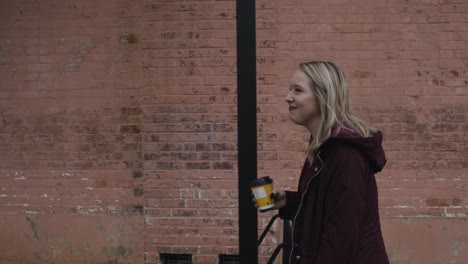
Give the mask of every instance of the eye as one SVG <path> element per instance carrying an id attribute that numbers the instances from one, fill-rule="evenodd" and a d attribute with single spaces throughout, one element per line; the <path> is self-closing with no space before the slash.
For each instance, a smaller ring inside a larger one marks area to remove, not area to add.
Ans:
<path id="1" fill-rule="evenodd" d="M 295 85 L 294 84 L 293 89 L 295 92 L 301 92 L 303 91 L 302 88 L 302 87 Z"/>
<path id="2" fill-rule="evenodd" d="M 304 91 L 302 87 L 298 85 L 291 85 L 289 88 L 290 93 L 292 90 L 295 93 L 300 93 Z"/>

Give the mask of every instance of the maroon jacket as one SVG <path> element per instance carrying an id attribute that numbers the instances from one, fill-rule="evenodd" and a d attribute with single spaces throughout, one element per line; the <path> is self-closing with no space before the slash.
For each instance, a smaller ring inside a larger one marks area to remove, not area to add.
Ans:
<path id="1" fill-rule="evenodd" d="M 341 129 L 322 144 L 319 148 L 312 164 L 306 160 L 301 173 L 297 192 L 286 192 L 286 206 L 279 210 L 282 219 L 293 220 L 292 250 L 290 263 L 315 264 L 389 264 L 380 227 L 377 187 L 374 173 L 381 171 L 386 162 L 385 156 L 381 145 L 382 141 L 382 134 L 378 131 L 373 137 L 365 138 L 348 129 Z"/>

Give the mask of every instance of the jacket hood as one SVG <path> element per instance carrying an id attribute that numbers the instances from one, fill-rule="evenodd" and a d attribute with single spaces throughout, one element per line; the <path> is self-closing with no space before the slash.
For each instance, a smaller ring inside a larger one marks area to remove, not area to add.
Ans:
<path id="1" fill-rule="evenodd" d="M 335 141 L 348 143 L 360 150 L 366 158 L 370 162 L 373 169 L 374 173 L 380 172 L 386 164 L 386 159 L 384 151 L 382 147 L 382 143 L 383 139 L 382 133 L 379 131 L 374 134 L 370 137 L 365 138 L 358 133 L 350 129 L 346 128 L 340 128 L 342 129 L 335 130 L 330 137 L 322 144 L 323 146 Z"/>

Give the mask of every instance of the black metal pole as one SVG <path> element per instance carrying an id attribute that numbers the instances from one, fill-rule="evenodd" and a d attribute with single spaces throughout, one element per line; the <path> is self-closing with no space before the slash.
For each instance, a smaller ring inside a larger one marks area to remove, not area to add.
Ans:
<path id="1" fill-rule="evenodd" d="M 238 200 L 239 204 L 239 259 L 242 264 L 258 264 L 257 241 L 257 211 L 251 201 L 249 183 L 253 180 L 257 178 L 257 139 L 256 100 L 256 35 L 255 0 L 236 0 L 237 15 L 236 19 L 237 25 L 237 70 L 238 122 L 238 182 L 239 196 Z"/>

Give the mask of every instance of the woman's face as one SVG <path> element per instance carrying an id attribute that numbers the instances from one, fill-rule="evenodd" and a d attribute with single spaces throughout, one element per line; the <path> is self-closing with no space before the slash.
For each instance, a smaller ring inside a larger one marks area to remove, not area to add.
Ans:
<path id="1" fill-rule="evenodd" d="M 291 81 L 289 89 L 289 93 L 285 99 L 289 106 L 289 117 L 293 123 L 300 125 L 305 126 L 309 128 L 312 124 L 316 124 L 320 118 L 320 111 L 317 98 L 313 90 L 312 85 L 313 85 L 311 80 L 304 72 L 300 70 L 296 70 L 293 75 Z"/>

